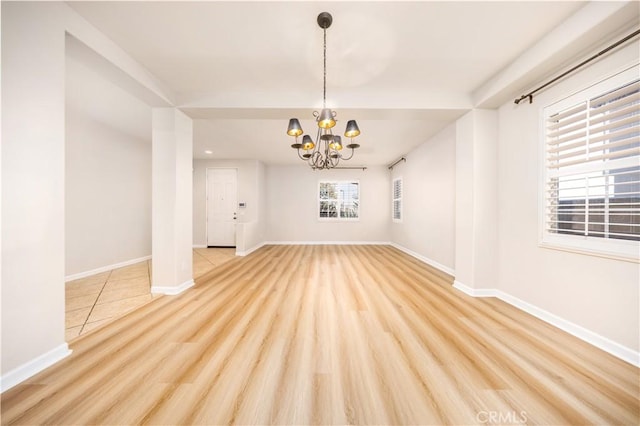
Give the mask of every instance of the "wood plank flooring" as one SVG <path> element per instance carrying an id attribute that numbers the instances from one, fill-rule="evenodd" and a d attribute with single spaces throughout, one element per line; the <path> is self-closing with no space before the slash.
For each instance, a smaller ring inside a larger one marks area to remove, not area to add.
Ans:
<path id="1" fill-rule="evenodd" d="M 97 331 L 72 341 L 72 356 L 1 395 L 2 424 L 514 424 L 639 424 L 639 370 L 498 300 L 470 298 L 454 289 L 448 276 L 388 246 L 267 246 L 244 258 L 232 259 L 199 279 L 195 287 L 178 296 L 162 296 Z"/>
<path id="2" fill-rule="evenodd" d="M 152 269 L 151 260 L 141 262 L 67 282 L 65 286 L 65 300 L 66 322 L 65 337 L 68 342 L 80 335 L 86 334 L 112 321 L 118 317 L 147 303 L 159 295 L 151 295 L 151 273 Z M 210 271 L 219 265 L 235 257 L 235 248 L 194 248 L 193 253 L 193 277 L 197 278 Z"/>

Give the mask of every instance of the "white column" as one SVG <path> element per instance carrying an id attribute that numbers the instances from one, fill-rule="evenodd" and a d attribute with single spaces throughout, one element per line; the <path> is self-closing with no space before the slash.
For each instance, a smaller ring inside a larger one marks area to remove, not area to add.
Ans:
<path id="1" fill-rule="evenodd" d="M 497 288 L 498 229 L 497 216 L 498 189 L 497 160 L 497 133 L 498 127 L 497 110 L 473 110 L 458 120 L 456 127 L 456 194 L 455 285 L 471 293 L 477 290 Z"/>
<path id="2" fill-rule="evenodd" d="M 192 179 L 192 120 L 183 113 L 174 108 L 153 108 L 152 156 L 152 293 L 177 294 L 193 286 L 192 267 Z"/>

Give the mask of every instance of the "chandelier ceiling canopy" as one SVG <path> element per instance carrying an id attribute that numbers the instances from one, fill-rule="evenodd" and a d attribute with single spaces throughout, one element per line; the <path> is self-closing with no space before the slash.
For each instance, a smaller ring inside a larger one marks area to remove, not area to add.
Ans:
<path id="1" fill-rule="evenodd" d="M 287 134 L 296 138 L 296 142 L 290 146 L 297 150 L 298 156 L 305 161 L 314 169 L 329 169 L 334 168 L 338 165 L 340 160 L 351 160 L 355 151 L 360 145 L 352 142 L 354 138 L 361 133 L 355 120 L 348 120 L 345 130 L 344 136 L 351 140 L 345 147 L 352 150 L 347 158 L 342 152 L 344 147 L 341 136 L 334 135 L 332 129 L 337 124 L 336 112 L 326 107 L 326 86 L 327 74 L 326 70 L 327 30 L 332 24 L 332 15 L 327 12 L 321 12 L 317 18 L 317 23 L 323 30 L 324 40 L 323 61 L 323 110 L 313 112 L 318 128 L 315 143 L 309 135 L 303 135 L 303 130 L 297 118 L 290 118 Z M 303 136 L 301 142 L 297 141 L 299 136 Z"/>

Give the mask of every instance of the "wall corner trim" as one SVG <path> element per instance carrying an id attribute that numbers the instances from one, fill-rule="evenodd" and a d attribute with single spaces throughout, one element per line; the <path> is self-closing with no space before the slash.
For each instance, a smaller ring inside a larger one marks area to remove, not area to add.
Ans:
<path id="1" fill-rule="evenodd" d="M 177 295 L 194 286 L 195 284 L 194 280 L 191 279 L 177 286 L 151 286 L 151 293 L 156 294 L 173 295 Z"/>
<path id="2" fill-rule="evenodd" d="M 470 296 L 475 297 L 498 297 L 495 289 L 475 289 L 464 284 L 458 280 L 454 280 L 453 287 L 465 293 Z"/>
<path id="3" fill-rule="evenodd" d="M 455 270 L 440 263 L 426 257 L 409 249 L 402 246 L 393 242 L 387 243 L 387 244 L 415 258 L 422 261 L 427 264 L 448 274 L 455 277 Z"/>
<path id="4" fill-rule="evenodd" d="M 474 289 L 456 280 L 453 287 L 472 297 L 495 297 L 505 302 L 580 339 L 616 357 L 637 367 L 640 367 L 640 353 L 585 328 L 560 317 L 536 306 L 497 289 Z"/>
<path id="5" fill-rule="evenodd" d="M 246 250 L 240 251 L 236 250 L 236 256 L 244 257 L 261 248 L 267 244 L 266 242 L 261 242 L 253 247 Z"/>
<path id="6" fill-rule="evenodd" d="M 72 352 L 69 348 L 67 343 L 63 343 L 57 347 L 4 374 L 0 379 L 0 392 L 3 392 L 15 386 L 70 355 Z"/>

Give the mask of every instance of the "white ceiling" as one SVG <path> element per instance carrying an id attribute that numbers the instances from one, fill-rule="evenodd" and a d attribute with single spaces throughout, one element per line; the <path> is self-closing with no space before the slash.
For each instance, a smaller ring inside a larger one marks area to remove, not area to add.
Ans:
<path id="1" fill-rule="evenodd" d="M 255 158 L 270 164 L 295 164 L 301 162 L 289 146 L 295 141 L 285 133 L 288 119 L 294 116 L 300 119 L 303 128 L 315 137 L 312 113 L 322 103 L 322 31 L 315 21 L 319 12 L 328 11 L 333 15 L 333 24 L 327 31 L 327 103 L 338 112 L 338 132 L 342 132 L 346 119 L 356 119 L 363 134 L 356 140 L 362 147 L 350 163 L 361 165 L 388 164 L 429 138 L 472 107 L 471 93 L 517 58 L 520 54 L 582 6 L 584 2 L 482 2 L 381 2 L 225 2 L 211 1 L 189 2 L 111 2 L 77 1 L 69 5 L 155 75 L 170 89 L 175 104 L 194 119 L 194 158 Z"/>

